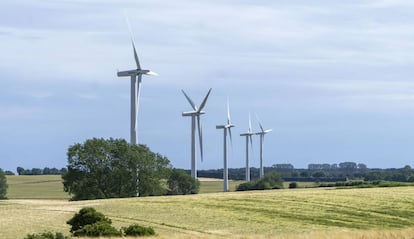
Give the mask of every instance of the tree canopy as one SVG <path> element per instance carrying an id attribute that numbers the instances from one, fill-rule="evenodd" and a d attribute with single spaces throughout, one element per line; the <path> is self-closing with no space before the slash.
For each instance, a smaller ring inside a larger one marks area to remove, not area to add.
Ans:
<path id="1" fill-rule="evenodd" d="M 128 144 L 124 139 L 102 139 L 94 138 L 85 141 L 83 144 L 78 143 L 70 146 L 67 153 L 68 161 L 68 172 L 62 175 L 64 188 L 65 191 L 72 195 L 72 200 L 96 199 L 107 198 L 140 196 L 159 195 L 164 194 L 166 189 L 163 184 L 168 177 L 171 166 L 167 158 L 151 152 L 147 146 Z"/>
<path id="2" fill-rule="evenodd" d="M 190 175 L 183 170 L 181 169 L 173 169 L 167 182 L 169 189 L 169 190 L 168 194 L 173 195 L 175 195 L 198 194 L 199 190 L 200 183 L 198 179 L 195 179 Z"/>

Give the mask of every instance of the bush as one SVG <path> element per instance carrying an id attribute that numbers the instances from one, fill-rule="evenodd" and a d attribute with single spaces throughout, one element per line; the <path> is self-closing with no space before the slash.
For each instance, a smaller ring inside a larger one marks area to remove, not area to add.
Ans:
<path id="1" fill-rule="evenodd" d="M 126 236 L 148 236 L 155 235 L 155 232 L 152 227 L 145 227 L 135 224 L 133 224 L 126 228 L 123 228 L 123 230 Z"/>
<path id="2" fill-rule="evenodd" d="M 298 188 L 298 186 L 297 182 L 291 182 L 289 185 L 290 190 L 291 189 L 296 188 Z"/>
<path id="3" fill-rule="evenodd" d="M 105 221 L 100 221 L 95 223 L 86 225 L 80 229 L 73 232 L 73 235 L 78 237 L 81 236 L 89 236 L 93 237 L 108 236 L 122 236 L 122 233 Z"/>
<path id="4" fill-rule="evenodd" d="M 8 186 L 7 183 L 7 179 L 5 175 L 5 174 L 1 168 L 0 169 L 0 199 L 7 199 L 6 194 L 7 196 L 7 190 Z"/>
<path id="5" fill-rule="evenodd" d="M 283 188 L 283 181 L 279 174 L 278 175 L 275 171 L 265 175 L 263 179 L 259 180 L 255 180 L 248 182 L 240 184 L 236 189 L 237 191 L 256 190 L 276 189 L 280 189 Z"/>
<path id="6" fill-rule="evenodd" d="M 71 225 L 71 227 L 70 232 L 73 233 L 85 227 L 85 226 L 93 224 L 99 222 L 103 222 L 108 224 L 109 225 L 112 223 L 110 219 L 105 216 L 101 213 L 96 211 L 94 208 L 90 207 L 85 207 L 87 208 L 83 208 L 77 213 L 68 221 L 67 220 L 67 224 Z"/>
<path id="7" fill-rule="evenodd" d="M 69 239 L 69 237 L 63 235 L 62 233 L 58 232 L 54 233 L 50 232 L 42 232 L 44 233 L 36 234 L 29 234 L 24 238 L 27 239 Z"/>

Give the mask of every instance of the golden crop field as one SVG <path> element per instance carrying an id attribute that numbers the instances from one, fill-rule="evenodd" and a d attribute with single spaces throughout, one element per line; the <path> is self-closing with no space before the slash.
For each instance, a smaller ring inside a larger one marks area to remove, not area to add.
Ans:
<path id="1" fill-rule="evenodd" d="M 22 238 L 29 233 L 42 232 L 46 230 L 68 233 L 69 228 L 66 223 L 81 207 L 92 206 L 111 218 L 117 228 L 135 223 L 153 227 L 160 238 L 284 238 L 305 239 L 328 238 L 358 238 L 362 239 L 387 238 L 401 238 L 412 239 L 414 235 L 414 187 L 399 187 L 397 188 L 337 189 L 292 189 L 246 192 L 214 193 L 184 196 L 172 196 L 116 199 L 70 202 L 66 200 L 40 199 L 15 199 L 0 201 L 0 238 Z"/>

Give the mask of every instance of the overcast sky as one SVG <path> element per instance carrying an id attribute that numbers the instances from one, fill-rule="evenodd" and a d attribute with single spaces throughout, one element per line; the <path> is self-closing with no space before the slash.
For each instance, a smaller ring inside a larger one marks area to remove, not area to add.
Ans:
<path id="1" fill-rule="evenodd" d="M 237 126 L 233 129 L 233 145 L 229 157 L 229 167 L 244 167 L 245 140 L 238 135 L 248 129 L 248 113 L 252 113 L 254 131 L 259 130 L 255 114 L 259 115 L 262 125 L 274 130 L 265 136 L 265 164 L 290 163 L 299 168 L 306 167 L 310 163 L 336 163 L 351 161 L 381 168 L 413 166 L 414 146 L 414 2 L 409 0 L 242 1 L 80 0 L 1 0 L 0 5 L 0 168 L 15 171 L 16 167 L 65 167 L 67 162 L 66 153 L 69 146 L 93 137 L 129 139 L 130 101 L 129 96 L 130 86 L 129 79 L 116 77 L 116 71 L 134 69 L 134 59 L 124 12 L 128 14 L 142 66 L 159 73 L 159 77 L 144 77 L 139 110 L 139 142 L 168 157 L 174 167 L 190 169 L 190 118 L 181 116 L 182 112 L 192 109 L 182 94 L 182 88 L 198 105 L 210 87 L 212 92 L 205 108 L 206 114 L 202 116 L 205 154 L 204 162 L 197 161 L 200 169 L 222 168 L 223 132 L 214 127 L 226 121 L 226 100 L 229 96 L 232 123 Z M 259 167 L 259 138 L 255 136 L 251 166 Z"/>

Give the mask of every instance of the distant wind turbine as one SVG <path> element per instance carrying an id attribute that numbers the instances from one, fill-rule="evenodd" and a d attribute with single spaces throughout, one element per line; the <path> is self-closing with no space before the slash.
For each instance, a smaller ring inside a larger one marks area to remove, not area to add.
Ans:
<path id="1" fill-rule="evenodd" d="M 130 77 L 131 81 L 131 88 L 130 92 L 131 98 L 131 110 L 130 108 L 131 113 L 130 136 L 130 144 L 138 144 L 137 134 L 138 116 L 139 101 L 140 91 L 140 87 L 142 80 L 142 75 L 152 75 L 156 76 L 158 74 L 149 70 L 142 69 L 139 61 L 137 52 L 136 50 L 132 32 L 128 19 L 126 17 L 126 21 L 129 29 L 133 50 L 134 57 L 137 68 L 132 70 L 122 71 L 118 71 L 117 74 L 118 77 Z"/>
<path id="2" fill-rule="evenodd" d="M 202 132 L 202 128 L 201 124 L 200 115 L 204 114 L 203 108 L 204 108 L 209 95 L 212 89 L 210 88 L 200 105 L 201 106 L 197 107 L 188 95 L 182 89 L 182 92 L 191 106 L 193 110 L 193 111 L 184 112 L 183 111 L 182 116 L 191 116 L 191 175 L 193 178 L 197 178 L 196 155 L 195 141 L 196 119 L 197 117 L 197 123 L 199 139 L 200 153 L 201 157 L 201 161 L 203 161 L 203 151 Z"/>
<path id="3" fill-rule="evenodd" d="M 270 129 L 264 130 L 257 115 L 256 116 L 257 120 L 259 124 L 260 129 L 261 131 L 254 134 L 261 136 L 260 137 L 260 170 L 259 175 L 260 173 L 260 178 L 261 180 L 264 176 L 263 159 L 263 150 L 264 138 L 265 134 L 266 134 L 272 131 L 272 129 Z"/>
<path id="4" fill-rule="evenodd" d="M 253 147 L 252 136 L 254 133 L 252 132 L 251 119 L 250 112 L 249 114 L 249 127 L 247 132 L 240 134 L 240 136 L 242 136 L 246 137 L 246 162 L 245 177 L 245 181 L 250 181 L 250 174 L 249 157 L 249 140 L 250 142 L 251 147 Z"/>
<path id="5" fill-rule="evenodd" d="M 229 101 L 227 101 L 227 121 L 225 125 L 218 125 L 217 124 L 216 129 L 223 129 L 224 136 L 223 155 L 223 191 L 225 192 L 229 191 L 228 180 L 228 169 L 227 150 L 227 131 L 230 137 L 230 141 L 232 144 L 231 128 L 236 126 L 232 124 L 231 125 L 229 106 Z"/>

